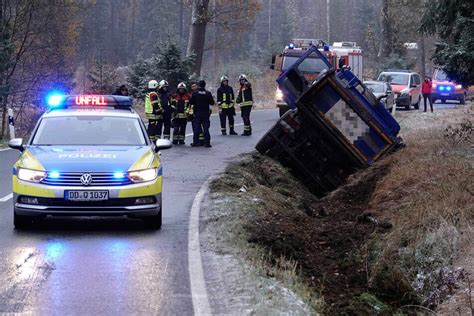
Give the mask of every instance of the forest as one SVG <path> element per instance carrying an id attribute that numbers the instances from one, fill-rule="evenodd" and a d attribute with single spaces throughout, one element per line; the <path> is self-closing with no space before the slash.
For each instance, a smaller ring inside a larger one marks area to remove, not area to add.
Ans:
<path id="1" fill-rule="evenodd" d="M 4 138 L 6 127 L 6 108 L 13 107 L 20 129 L 29 129 L 41 111 L 45 94 L 54 89 L 68 93 L 110 93 L 119 84 L 127 83 L 137 97 L 142 96 L 144 84 L 149 79 L 167 79 L 171 84 L 201 77 L 216 86 L 220 75 L 230 75 L 232 85 L 236 83 L 238 74 L 245 73 L 255 82 L 258 97 L 263 103 L 270 93 L 273 98 L 275 74 L 268 69 L 272 54 L 280 52 L 293 38 L 309 38 L 322 39 L 330 43 L 337 41 L 355 41 L 363 50 L 366 77 L 370 78 L 383 68 L 398 67 L 415 69 L 423 75 L 429 74 L 434 64 L 431 59 L 439 39 L 450 38 L 447 29 L 455 30 L 449 20 L 443 32 L 437 22 L 423 17 L 425 10 L 439 10 L 429 6 L 444 5 L 443 10 L 473 16 L 470 1 L 434 1 L 427 3 L 420 0 L 147 0 L 0 0 L 0 110 L 2 114 L 0 138 Z M 472 36 L 467 35 L 467 49 L 472 46 Z M 467 28 L 472 32 L 472 19 L 467 18 Z M 416 43 L 415 49 L 407 49 L 405 43 Z M 468 61 L 466 68 L 473 67 Z"/>

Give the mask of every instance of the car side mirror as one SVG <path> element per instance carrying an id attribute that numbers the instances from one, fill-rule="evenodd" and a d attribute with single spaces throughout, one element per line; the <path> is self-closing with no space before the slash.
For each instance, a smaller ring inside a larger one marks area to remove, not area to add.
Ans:
<path id="1" fill-rule="evenodd" d="M 22 138 L 13 138 L 15 139 L 11 139 L 8 143 L 8 146 L 13 149 L 16 149 L 22 152 L 24 151 L 23 140 Z"/>
<path id="2" fill-rule="evenodd" d="M 379 96 L 378 95 L 377 99 L 378 103 L 381 99 L 388 97 L 388 94 L 383 94 Z"/>
<path id="3" fill-rule="evenodd" d="M 172 147 L 172 142 L 170 140 L 162 139 L 158 139 L 156 142 L 156 151 L 164 150 L 168 149 Z"/>

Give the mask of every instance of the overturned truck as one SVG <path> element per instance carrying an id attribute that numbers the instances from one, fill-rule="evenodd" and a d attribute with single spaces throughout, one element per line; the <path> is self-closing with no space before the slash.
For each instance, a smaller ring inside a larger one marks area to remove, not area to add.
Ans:
<path id="1" fill-rule="evenodd" d="M 295 63 L 278 77 L 277 82 L 286 102 L 292 110 L 283 115 L 258 143 L 256 149 L 262 154 L 275 158 L 290 168 L 317 194 L 322 194 L 338 187 L 348 175 L 368 166 L 402 145 L 402 138 L 396 137 L 401 127 L 379 101 L 348 68 L 337 71 L 316 47 L 312 47 Z M 322 69 L 315 81 L 309 82 L 305 77 L 306 62 L 310 59 L 314 62 L 314 58 L 318 58 Z"/>

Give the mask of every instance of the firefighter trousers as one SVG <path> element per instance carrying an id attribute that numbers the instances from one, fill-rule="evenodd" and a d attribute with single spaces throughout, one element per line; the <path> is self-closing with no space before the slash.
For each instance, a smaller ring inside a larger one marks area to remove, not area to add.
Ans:
<path id="1" fill-rule="evenodd" d="M 160 120 L 149 119 L 147 132 L 150 139 L 153 142 L 160 138 L 161 134 L 161 129 L 158 128 L 158 123 Z"/>
<path id="2" fill-rule="evenodd" d="M 175 119 L 174 120 L 173 140 L 175 142 L 184 142 L 185 138 L 187 122 L 187 119 L 185 118 L 177 118 Z"/>
<path id="3" fill-rule="evenodd" d="M 204 136 L 204 144 L 206 145 L 210 144 L 210 139 L 211 139 L 209 131 L 210 125 L 210 119 L 208 116 L 206 117 L 195 116 L 192 123 L 193 125 L 193 144 L 199 144 L 200 142 L 200 134 L 202 133 Z"/>
<path id="4" fill-rule="evenodd" d="M 251 135 L 252 131 L 250 116 L 251 111 L 252 107 L 250 106 L 244 106 L 246 107 L 241 107 L 241 115 L 243 120 L 244 126 L 244 134 L 242 135 Z"/>
<path id="5" fill-rule="evenodd" d="M 222 109 L 220 115 L 219 113 L 220 118 L 221 130 L 222 132 L 226 132 L 226 128 L 227 118 L 229 122 L 229 127 L 230 131 L 233 131 L 234 129 L 234 114 L 235 116 L 234 108 L 225 108 L 227 109 Z"/>
<path id="6" fill-rule="evenodd" d="M 158 132 L 159 137 L 157 138 L 161 138 L 161 134 L 163 139 L 170 139 L 171 131 L 171 114 L 166 113 L 163 115 L 163 119 L 158 120 L 158 128 L 159 134 Z"/>

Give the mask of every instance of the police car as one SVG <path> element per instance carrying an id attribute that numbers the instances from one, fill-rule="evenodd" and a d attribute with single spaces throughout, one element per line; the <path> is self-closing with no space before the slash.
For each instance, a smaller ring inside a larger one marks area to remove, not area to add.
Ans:
<path id="1" fill-rule="evenodd" d="M 162 218 L 162 167 L 160 163 L 159 150 L 171 148 L 171 142 L 167 140 L 158 140 L 155 145 L 148 138 L 144 124 L 137 113 L 133 110 L 131 98 L 120 96 L 90 95 L 65 96 L 61 95 L 53 95 L 48 98 L 48 111 L 41 116 L 27 143 L 18 138 L 10 140 L 9 147 L 21 150 L 21 156 L 13 167 L 14 227 L 19 228 L 30 226 L 35 218 L 54 215 L 65 216 L 126 216 L 143 219 L 148 227 L 156 229 L 161 228 Z"/>

